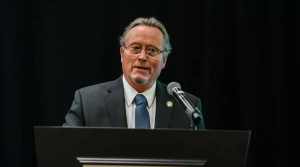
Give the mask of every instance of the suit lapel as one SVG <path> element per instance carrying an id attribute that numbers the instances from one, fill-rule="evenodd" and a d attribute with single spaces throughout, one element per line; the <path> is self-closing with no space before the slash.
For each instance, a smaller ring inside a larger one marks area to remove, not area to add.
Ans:
<path id="1" fill-rule="evenodd" d="M 110 118 L 113 127 L 127 127 L 127 122 L 125 106 L 124 89 L 123 87 L 122 76 L 112 83 L 112 85 L 106 90 L 110 93 L 104 97 Z M 167 92 L 166 86 L 163 86 L 157 79 L 156 96 L 156 109 L 155 124 L 155 128 L 168 128 L 169 123 L 171 118 L 173 107 L 173 106 L 169 107 L 167 106 L 167 102 L 172 102 L 170 103 L 174 104 L 174 99 Z"/>
<path id="2" fill-rule="evenodd" d="M 169 107 L 168 105 L 167 107 L 167 102 L 172 102 L 170 103 L 174 104 L 174 101 L 172 97 L 167 92 L 166 86 L 163 86 L 157 79 L 156 97 L 156 113 L 155 124 L 155 128 L 168 128 L 169 123 L 171 118 L 173 107 L 174 106 Z"/>
<path id="3" fill-rule="evenodd" d="M 106 90 L 110 93 L 104 97 L 110 118 L 113 127 L 127 127 L 127 121 L 125 107 L 124 91 L 122 79 L 122 76 L 117 79 L 117 80 L 113 82 L 109 88 Z"/>

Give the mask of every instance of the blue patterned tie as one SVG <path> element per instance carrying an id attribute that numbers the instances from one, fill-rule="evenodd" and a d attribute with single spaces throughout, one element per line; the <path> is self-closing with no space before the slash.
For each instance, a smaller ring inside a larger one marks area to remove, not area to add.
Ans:
<path id="1" fill-rule="evenodd" d="M 135 111 L 135 128 L 138 129 L 138 128 L 143 129 L 150 129 L 150 124 L 149 113 L 146 107 L 147 105 L 147 101 L 145 96 L 141 94 L 137 94 L 135 98 L 135 102 L 136 106 Z"/>

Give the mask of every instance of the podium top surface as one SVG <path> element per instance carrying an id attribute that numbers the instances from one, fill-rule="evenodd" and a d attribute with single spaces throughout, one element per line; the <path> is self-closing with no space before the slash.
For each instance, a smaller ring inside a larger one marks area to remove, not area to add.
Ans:
<path id="1" fill-rule="evenodd" d="M 38 162 L 39 167 L 62 166 L 81 166 L 77 158 L 84 158 L 88 157 L 93 158 L 128 159 L 149 159 L 158 161 L 162 159 L 167 160 L 179 160 L 183 161 L 188 160 L 192 161 L 203 160 L 207 160 L 207 165 L 210 167 L 223 166 L 221 167 L 229 166 L 240 167 L 245 166 L 250 138 L 250 131 L 218 130 L 200 130 L 196 131 L 192 130 L 170 129 L 138 129 L 116 128 L 82 127 L 60 127 L 38 126 L 34 127 L 36 147 Z"/>

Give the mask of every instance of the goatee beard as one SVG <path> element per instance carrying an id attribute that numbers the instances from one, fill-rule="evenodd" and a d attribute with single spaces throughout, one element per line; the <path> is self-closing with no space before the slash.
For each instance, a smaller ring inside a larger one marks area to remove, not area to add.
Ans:
<path id="1" fill-rule="evenodd" d="M 131 80 L 136 83 L 141 85 L 145 85 L 145 84 L 149 83 L 149 81 L 150 77 L 139 77 L 132 75 L 131 76 Z"/>

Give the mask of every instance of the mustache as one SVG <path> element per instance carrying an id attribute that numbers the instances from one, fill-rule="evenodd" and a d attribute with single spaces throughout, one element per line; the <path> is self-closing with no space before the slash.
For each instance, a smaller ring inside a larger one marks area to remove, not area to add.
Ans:
<path id="1" fill-rule="evenodd" d="M 142 66 L 138 65 L 137 66 L 133 66 L 133 68 L 146 69 L 150 70 L 150 67 L 146 66 Z"/>

